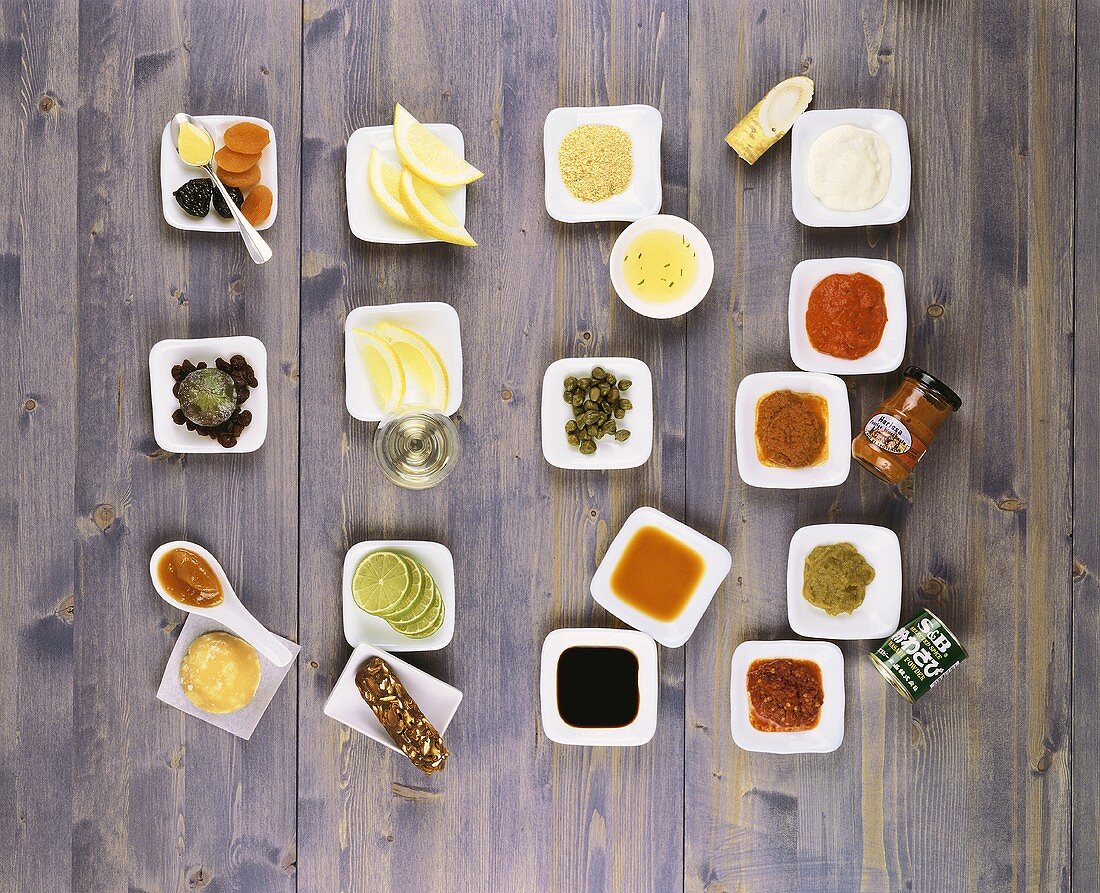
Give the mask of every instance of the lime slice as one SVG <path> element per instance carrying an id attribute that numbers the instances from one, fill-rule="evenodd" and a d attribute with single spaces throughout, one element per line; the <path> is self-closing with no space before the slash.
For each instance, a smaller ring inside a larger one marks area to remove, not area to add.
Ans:
<path id="1" fill-rule="evenodd" d="M 398 103 L 395 108 L 393 130 L 395 146 L 403 164 L 422 180 L 441 188 L 455 188 L 471 182 L 483 176 L 482 172 L 472 166 L 459 154 L 435 135 Z"/>
<path id="2" fill-rule="evenodd" d="M 379 616 L 385 618 L 397 617 L 419 599 L 423 587 L 424 575 L 422 567 L 419 563 L 405 555 L 400 555 L 409 572 L 409 585 L 403 597 L 394 606 L 375 612 Z"/>
<path id="3" fill-rule="evenodd" d="M 427 570 L 422 568 L 424 582 L 419 596 L 416 601 L 405 610 L 399 614 L 385 617 L 391 625 L 397 623 L 410 624 L 423 618 L 430 610 L 434 610 L 436 598 L 439 598 L 438 588 Z"/>
<path id="4" fill-rule="evenodd" d="M 385 550 L 368 554 L 356 568 L 352 583 L 353 596 L 356 604 L 366 612 L 374 614 L 392 607 L 404 598 L 410 583 L 410 575 L 408 567 L 400 555 Z"/>
<path id="5" fill-rule="evenodd" d="M 417 332 L 402 326 L 387 322 L 380 322 L 374 331 L 388 343 L 397 356 L 405 371 L 407 379 L 411 379 L 426 395 L 428 407 L 441 411 L 445 410 L 449 397 L 449 378 L 442 358 L 433 344 Z"/>
<path id="6" fill-rule="evenodd" d="M 429 610 L 420 620 L 409 623 L 397 623 L 391 624 L 395 630 L 410 638 L 419 639 L 426 638 L 439 630 L 442 626 L 445 615 L 445 606 L 441 594 L 436 600 L 434 610 Z"/>
<path id="7" fill-rule="evenodd" d="M 476 242 L 462 225 L 441 194 L 431 185 L 415 177 L 407 169 L 401 172 L 399 183 L 399 194 L 402 204 L 415 225 L 427 234 L 442 241 L 465 246 L 475 246 Z"/>

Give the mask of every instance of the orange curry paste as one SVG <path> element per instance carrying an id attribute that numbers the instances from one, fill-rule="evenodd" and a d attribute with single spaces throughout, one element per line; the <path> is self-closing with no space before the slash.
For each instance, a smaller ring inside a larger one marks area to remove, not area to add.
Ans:
<path id="1" fill-rule="evenodd" d="M 862 273 L 834 274 L 823 278 L 813 289 L 810 296 L 805 317 L 806 330 L 812 346 L 821 353 L 844 359 L 858 359 L 873 351 L 880 343 L 887 318 L 883 286 L 877 279 Z"/>

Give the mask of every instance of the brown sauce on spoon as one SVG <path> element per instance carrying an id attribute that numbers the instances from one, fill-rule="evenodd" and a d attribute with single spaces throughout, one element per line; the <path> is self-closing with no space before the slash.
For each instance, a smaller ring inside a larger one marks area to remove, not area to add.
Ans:
<path id="1" fill-rule="evenodd" d="M 193 551 L 183 548 L 174 548 L 163 554 L 157 566 L 157 576 L 161 585 L 170 597 L 185 605 L 203 608 L 215 607 L 223 602 L 223 591 L 216 572 L 205 559 Z"/>

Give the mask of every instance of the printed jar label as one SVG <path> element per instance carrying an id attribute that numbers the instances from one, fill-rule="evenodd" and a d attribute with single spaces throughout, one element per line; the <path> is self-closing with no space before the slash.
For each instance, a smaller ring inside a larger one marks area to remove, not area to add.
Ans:
<path id="1" fill-rule="evenodd" d="M 919 440 L 915 440 L 906 426 L 898 419 L 888 414 L 880 413 L 872 417 L 866 424 L 864 433 L 868 440 L 881 450 L 899 455 L 904 454 L 913 450 L 915 441 L 921 454 L 925 450 Z"/>
<path id="2" fill-rule="evenodd" d="M 943 675 L 963 661 L 968 656 L 959 641 L 935 614 L 925 609 L 878 646 L 870 655 L 872 661 L 886 679 L 900 692 L 914 702 L 932 688 Z"/>

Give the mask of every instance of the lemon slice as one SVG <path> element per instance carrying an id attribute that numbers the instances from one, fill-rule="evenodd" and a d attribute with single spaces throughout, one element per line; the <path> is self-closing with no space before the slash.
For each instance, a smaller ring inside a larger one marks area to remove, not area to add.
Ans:
<path id="1" fill-rule="evenodd" d="M 398 103 L 394 114 L 393 133 L 397 151 L 404 165 L 420 178 L 433 185 L 442 188 L 455 188 L 472 182 L 482 177 L 483 173 L 464 160 L 461 156 L 435 135 Z"/>
<path id="2" fill-rule="evenodd" d="M 400 169 L 386 161 L 377 148 L 373 146 L 369 158 L 367 172 L 370 192 L 380 207 L 396 220 L 408 226 L 414 226 L 399 197 L 399 189 Z"/>
<path id="3" fill-rule="evenodd" d="M 460 222 L 438 191 L 430 185 L 415 177 L 406 169 L 401 172 L 399 184 L 399 193 L 402 204 L 415 225 L 429 235 L 440 240 L 458 245 L 475 246 L 476 243 Z"/>
<path id="4" fill-rule="evenodd" d="M 400 360 L 387 341 L 372 331 L 357 328 L 352 330 L 362 360 L 368 377 L 374 388 L 376 397 L 385 414 L 393 412 L 404 400 L 406 388 L 406 376 Z"/>
<path id="5" fill-rule="evenodd" d="M 392 607 L 400 602 L 405 596 L 411 582 L 409 568 L 398 554 L 387 551 L 379 551 L 367 555 L 357 567 L 352 580 L 352 593 L 356 604 L 366 612 L 374 614 Z"/>
<path id="6" fill-rule="evenodd" d="M 424 393 L 429 407 L 441 411 L 445 410 L 449 396 L 449 380 L 442 358 L 434 346 L 419 333 L 393 323 L 380 322 L 374 331 L 386 341 L 397 356 L 407 375 Z"/>

